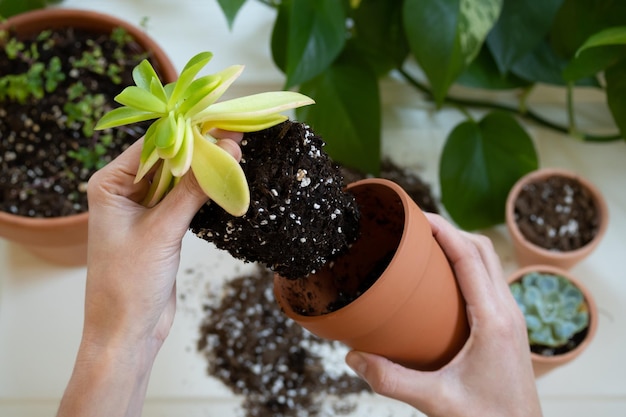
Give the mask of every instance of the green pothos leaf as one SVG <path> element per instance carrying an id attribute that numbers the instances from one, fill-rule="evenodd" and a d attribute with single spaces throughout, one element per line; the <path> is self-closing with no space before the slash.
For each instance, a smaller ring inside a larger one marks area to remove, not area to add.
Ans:
<path id="1" fill-rule="evenodd" d="M 436 103 L 441 104 L 450 86 L 478 54 L 487 35 L 499 16 L 503 0 L 405 0 L 403 14 L 405 31 L 413 54 L 429 80 Z"/>
<path id="2" fill-rule="evenodd" d="M 334 160 L 352 168 L 376 175 L 380 167 L 380 99 L 376 75 L 359 56 L 346 51 L 329 69 L 313 80 L 302 85 L 300 91 L 315 100 L 317 105 L 297 109 L 296 114 L 297 118 L 309 124 L 325 139 L 327 152 Z"/>
<path id="3" fill-rule="evenodd" d="M 217 0 L 217 1 L 223 12 L 227 20 L 228 25 L 231 30 L 235 19 L 241 7 L 245 4 L 246 0 Z"/>
<path id="4" fill-rule="evenodd" d="M 342 2 L 335 0 L 300 0 L 281 3 L 272 36 L 272 53 L 277 66 L 284 71 L 287 77 L 285 89 L 298 85 L 311 79 L 318 75 L 330 65 L 340 53 L 346 43 L 346 16 Z"/>
<path id="5" fill-rule="evenodd" d="M 448 137 L 441 157 L 439 174 L 441 186 L 442 202 L 453 220 L 463 229 L 470 230 L 486 228 L 503 222 L 507 195 L 513 184 L 523 175 L 538 167 L 538 158 L 531 138 L 518 122 L 509 113 L 499 112 L 491 112 L 479 122 L 471 120 L 462 123 L 453 130 Z"/>
<path id="6" fill-rule="evenodd" d="M 626 79 L 624 75 L 626 72 L 626 58 L 606 69 L 605 73 L 606 81 L 607 101 L 612 115 L 618 127 L 623 138 L 626 138 L 626 120 L 624 116 L 626 113 Z"/>

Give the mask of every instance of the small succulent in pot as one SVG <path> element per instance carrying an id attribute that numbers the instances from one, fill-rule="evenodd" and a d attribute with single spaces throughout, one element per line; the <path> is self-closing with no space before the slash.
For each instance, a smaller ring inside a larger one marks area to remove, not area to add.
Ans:
<path id="1" fill-rule="evenodd" d="M 515 299 L 525 317 L 531 350 L 537 353 L 545 354 L 546 353 L 557 354 L 575 347 L 575 336 L 586 329 L 589 325 L 589 311 L 582 291 L 564 277 L 550 273 L 536 272 L 530 272 L 509 286 Z"/>

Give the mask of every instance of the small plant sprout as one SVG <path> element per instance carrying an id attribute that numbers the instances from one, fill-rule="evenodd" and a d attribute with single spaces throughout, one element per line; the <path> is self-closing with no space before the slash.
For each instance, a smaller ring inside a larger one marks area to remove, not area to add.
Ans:
<path id="1" fill-rule="evenodd" d="M 557 275 L 534 272 L 522 276 L 521 280 L 511 283 L 510 288 L 515 299 L 525 317 L 530 344 L 556 348 L 563 346 L 575 335 L 588 326 L 589 322 L 589 315 L 587 306 L 582 292 L 568 280 L 561 276 Z"/>
<path id="2" fill-rule="evenodd" d="M 213 55 L 209 52 L 201 52 L 192 58 L 184 67 L 177 81 L 163 86 L 151 64 L 145 59 L 133 71 L 133 79 L 136 85 L 127 87 L 114 99 L 123 106 L 104 115 L 95 127 L 100 130 L 137 122 L 156 119 L 146 131 L 137 175 L 135 181 L 139 182 L 150 172 L 155 171 L 149 192 L 143 204 L 152 207 L 191 169 L 203 191 L 217 204 L 233 216 L 240 216 L 246 213 L 250 201 L 248 185 L 244 173 L 237 161 L 229 154 L 216 145 L 217 140 L 211 135 L 211 129 L 220 129 L 242 132 L 258 131 L 275 125 L 288 119 L 280 112 L 314 103 L 312 99 L 299 93 L 287 91 L 268 92 L 217 102 L 226 90 L 243 71 L 243 66 L 239 65 L 229 67 L 217 73 L 196 78 L 197 73 L 209 62 Z"/>

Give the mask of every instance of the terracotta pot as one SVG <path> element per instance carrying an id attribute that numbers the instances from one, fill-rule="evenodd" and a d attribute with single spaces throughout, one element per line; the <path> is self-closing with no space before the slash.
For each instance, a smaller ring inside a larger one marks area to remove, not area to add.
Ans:
<path id="1" fill-rule="evenodd" d="M 276 275 L 274 279 L 275 297 L 286 315 L 317 336 L 342 342 L 354 349 L 381 355 L 405 366 L 423 370 L 437 369 L 449 362 L 463 346 L 469 334 L 465 304 L 446 256 L 433 237 L 429 222 L 418 207 L 399 185 L 384 179 L 365 179 L 352 184 L 347 188 L 354 195 L 361 210 L 361 235 L 348 252 L 321 270 L 305 278 L 290 280 Z M 339 291 L 357 288 L 362 279 L 377 278 L 373 285 L 352 302 L 337 310 L 324 314 L 326 307 L 337 298 Z"/>
<path id="2" fill-rule="evenodd" d="M 88 212 L 69 216 L 53 218 L 34 218 L 14 215 L 0 211 L 0 236 L 23 246 L 43 259 L 63 265 L 75 266 L 85 264 L 87 257 L 87 226 Z M 46 29 L 73 27 L 92 30 L 98 33 L 108 32 L 117 27 L 123 27 L 144 49 L 152 52 L 155 68 L 167 83 L 177 80 L 177 72 L 173 64 L 162 49 L 141 29 L 115 17 L 92 11 L 65 9 L 43 9 L 14 16 L 6 21 L 0 28 L 14 27 L 18 35 L 28 35 Z"/>
<path id="3" fill-rule="evenodd" d="M 583 340 L 572 350 L 566 353 L 552 356 L 546 356 L 531 352 L 531 358 L 534 371 L 535 377 L 540 377 L 560 366 L 564 365 L 572 361 L 585 351 L 595 336 L 598 326 L 598 312 L 596 303 L 594 298 L 588 289 L 576 278 L 569 272 L 563 269 L 548 265 L 531 265 L 515 271 L 506 281 L 510 284 L 520 279 L 525 275 L 532 272 L 538 272 L 562 276 L 571 282 L 582 292 L 588 307 L 589 315 L 589 325 Z"/>
<path id="4" fill-rule="evenodd" d="M 506 203 L 506 222 L 514 247 L 517 261 L 520 266 L 538 264 L 553 265 L 560 268 L 569 269 L 586 257 L 596 248 L 606 231 L 609 217 L 607 204 L 601 193 L 592 183 L 573 172 L 566 170 L 554 168 L 546 168 L 531 172 L 518 180 L 509 192 Z M 576 180 L 591 193 L 597 210 L 600 222 L 598 231 L 593 239 L 583 246 L 577 249 L 569 251 L 559 251 L 546 249 L 531 242 L 521 232 L 515 219 L 515 203 L 520 191 L 528 184 L 555 175 Z"/>

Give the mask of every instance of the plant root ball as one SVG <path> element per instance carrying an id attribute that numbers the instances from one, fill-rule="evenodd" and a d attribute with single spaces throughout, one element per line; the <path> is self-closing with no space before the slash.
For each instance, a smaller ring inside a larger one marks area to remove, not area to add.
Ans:
<path id="1" fill-rule="evenodd" d="M 324 142 L 309 126 L 297 122 L 287 121 L 276 126 L 260 131 L 245 134 L 241 143 L 242 153 L 241 165 L 247 178 L 251 192 L 251 205 L 243 217 L 233 217 L 215 204 L 208 203 L 196 214 L 191 224 L 191 230 L 199 237 L 213 243 L 219 248 L 228 251 L 232 256 L 245 261 L 262 263 L 285 278 L 294 279 L 303 277 L 318 269 L 347 249 L 357 236 L 359 216 L 354 197 L 343 190 L 343 178 L 339 168 L 323 150 Z"/>

